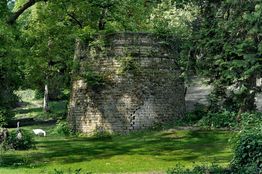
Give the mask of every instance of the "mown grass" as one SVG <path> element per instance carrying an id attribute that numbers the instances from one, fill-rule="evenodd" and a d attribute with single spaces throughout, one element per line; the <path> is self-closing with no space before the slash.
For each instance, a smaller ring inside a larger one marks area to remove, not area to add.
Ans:
<path id="1" fill-rule="evenodd" d="M 230 162 L 232 155 L 231 149 L 228 141 L 234 133 L 226 131 L 202 131 L 184 130 L 154 131 L 148 131 L 130 134 L 125 136 L 121 135 L 117 135 L 105 138 L 93 137 L 65 137 L 52 134 L 55 125 L 39 125 L 35 126 L 22 127 L 25 129 L 32 131 L 33 128 L 40 128 L 47 131 L 47 137 L 35 137 L 36 141 L 36 148 L 28 151 L 8 151 L 2 154 L 0 160 L 0 174 L 31 174 L 44 173 L 42 174 L 55 173 L 54 169 L 66 171 L 80 169 L 82 169 L 83 173 L 89 172 L 98 173 L 117 173 L 148 172 L 157 171 L 164 172 L 169 168 L 173 168 L 178 164 L 190 168 L 196 165 L 203 164 L 208 165 L 212 163 L 222 166 L 226 166 Z M 41 106 L 41 100 L 34 99 L 34 91 L 30 90 L 19 91 L 22 101 L 27 104 L 15 110 L 17 118 L 26 117 L 43 118 L 51 116 L 43 113 Z M 66 101 L 50 102 L 51 114 L 58 116 L 66 111 Z"/>
<path id="2" fill-rule="evenodd" d="M 142 172 L 165 171 L 169 168 L 175 167 L 178 163 L 188 168 L 201 164 L 209 164 L 213 163 L 222 166 L 226 166 L 229 162 L 232 156 L 231 149 L 228 140 L 233 134 L 225 131 L 194 131 L 186 130 L 181 131 L 176 130 L 170 131 L 134 133 L 126 136 L 122 136 L 118 135 L 107 138 L 85 137 L 64 137 L 51 135 L 53 126 L 42 126 L 48 133 L 48 137 L 36 137 L 36 149 L 25 151 L 7 151 L 2 157 L 2 166 L 0 169 L 0 173 L 17 173 L 21 174 L 34 173 L 52 173 L 56 169 L 62 170 L 66 171 L 70 169 L 74 170 L 81 168 L 85 172 L 89 171 L 97 173 Z M 25 127 L 30 130 L 35 127 Z"/>

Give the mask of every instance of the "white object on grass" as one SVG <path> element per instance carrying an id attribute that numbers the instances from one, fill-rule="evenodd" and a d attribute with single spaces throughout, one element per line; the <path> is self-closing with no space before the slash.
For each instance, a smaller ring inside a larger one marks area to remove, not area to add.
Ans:
<path id="1" fill-rule="evenodd" d="M 46 136 L 46 132 L 44 130 L 40 129 L 33 129 L 34 134 L 36 135 L 43 136 L 41 135 Z"/>

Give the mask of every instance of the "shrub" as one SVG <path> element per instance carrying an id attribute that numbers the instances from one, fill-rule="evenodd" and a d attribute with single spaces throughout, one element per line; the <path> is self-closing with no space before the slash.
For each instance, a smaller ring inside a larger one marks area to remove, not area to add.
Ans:
<path id="1" fill-rule="evenodd" d="M 73 132 L 70 127 L 68 123 L 65 121 L 60 121 L 56 124 L 56 128 L 55 126 L 53 133 L 56 134 L 64 136 L 69 136 L 73 134 Z"/>
<path id="2" fill-rule="evenodd" d="M 236 120 L 236 113 L 232 112 L 231 112 L 224 110 L 225 111 L 215 113 L 211 112 L 208 112 L 203 118 L 198 121 L 197 125 L 200 126 L 208 127 L 221 128 L 230 127 L 234 127 L 238 124 Z"/>
<path id="3" fill-rule="evenodd" d="M 34 98 L 40 100 L 38 99 L 42 99 L 44 95 L 44 91 L 42 90 L 36 89 L 35 92 L 35 94 Z"/>
<path id="4" fill-rule="evenodd" d="M 8 122 L 13 118 L 14 114 L 13 112 L 8 109 L 1 107 L 0 108 L 0 127 L 2 127 L 6 125 L 7 125 Z"/>
<path id="5" fill-rule="evenodd" d="M 253 128 L 253 127 L 261 125 L 262 117 L 262 113 L 260 112 L 255 112 L 253 113 L 243 113 L 241 116 L 241 125 L 240 125 L 242 129 L 247 130 Z"/>
<path id="6" fill-rule="evenodd" d="M 234 157 L 232 161 L 232 166 L 234 170 L 241 171 L 241 173 L 250 173 L 248 174 L 257 173 L 262 173 L 262 114 L 260 113 L 256 113 L 250 114 L 246 113 L 242 115 L 243 120 L 242 121 L 242 129 L 239 133 L 236 138 L 234 149 Z"/>
<path id="7" fill-rule="evenodd" d="M 175 125 L 178 126 L 193 125 L 197 123 L 202 117 L 203 119 L 203 116 L 207 115 L 208 111 L 207 106 L 200 104 L 198 104 L 194 107 L 196 108 L 192 111 L 187 113 L 185 117 L 182 117 L 182 118 L 175 121 Z"/>
<path id="8" fill-rule="evenodd" d="M 188 112 L 188 117 L 190 122 L 195 122 L 199 120 L 208 113 L 208 109 L 207 106 L 200 104 L 196 104 L 195 107 L 194 111 L 193 111 L 189 113 Z"/>
<path id="9" fill-rule="evenodd" d="M 179 166 L 175 167 L 177 168 L 169 169 L 167 172 L 167 174 L 212 174 L 210 173 L 215 174 L 230 174 L 229 170 L 228 170 L 214 165 L 209 167 L 205 166 L 197 166 L 192 169 L 184 169 L 183 167 Z"/>
<path id="10" fill-rule="evenodd" d="M 17 130 L 15 130 L 11 131 L 7 139 L 7 145 L 11 148 L 12 148 L 16 150 L 26 150 L 31 148 L 35 146 L 33 145 L 35 144 L 33 138 L 33 134 L 28 131 L 21 129 L 20 130 L 22 136 L 19 139 L 18 134 Z"/>

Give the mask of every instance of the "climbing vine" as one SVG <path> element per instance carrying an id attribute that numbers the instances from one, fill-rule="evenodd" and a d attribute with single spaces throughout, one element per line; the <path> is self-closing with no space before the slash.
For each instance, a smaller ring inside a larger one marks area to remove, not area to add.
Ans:
<path id="1" fill-rule="evenodd" d="M 139 64 L 133 57 L 129 56 L 125 57 L 119 57 L 118 60 L 120 64 L 120 67 L 118 71 L 118 74 L 123 74 L 127 73 L 135 75 L 137 75 L 141 74 L 141 69 Z"/>

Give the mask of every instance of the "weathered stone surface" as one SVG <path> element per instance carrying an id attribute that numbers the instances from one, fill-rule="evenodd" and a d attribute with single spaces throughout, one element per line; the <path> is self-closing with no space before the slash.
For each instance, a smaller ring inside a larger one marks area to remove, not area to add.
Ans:
<path id="1" fill-rule="evenodd" d="M 79 74 L 84 71 L 86 63 L 95 73 L 102 75 L 106 82 L 102 87 L 92 86 L 87 83 L 84 78 L 79 78 L 73 82 L 70 102 L 69 107 L 68 121 L 75 130 L 85 133 L 90 133 L 98 131 L 121 132 L 126 132 L 148 128 L 158 124 L 168 123 L 179 117 L 183 117 L 185 112 L 185 106 L 184 85 L 183 80 L 179 78 L 180 73 L 174 62 L 176 58 L 175 56 L 176 50 L 168 47 L 162 42 L 166 41 L 150 34 L 142 33 L 118 33 L 109 35 L 105 39 L 106 43 L 104 47 L 98 51 L 94 48 L 88 48 L 86 52 L 85 58 L 81 59 L 81 65 Z"/>

